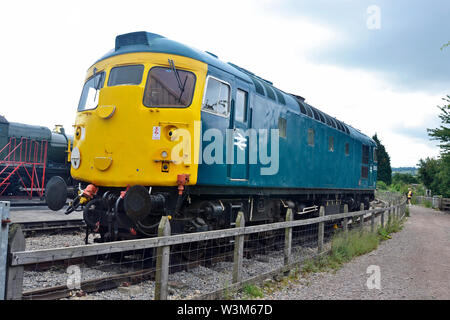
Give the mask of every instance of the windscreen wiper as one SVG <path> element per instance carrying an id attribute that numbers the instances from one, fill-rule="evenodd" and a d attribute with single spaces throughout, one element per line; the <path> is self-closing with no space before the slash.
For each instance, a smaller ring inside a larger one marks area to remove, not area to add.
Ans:
<path id="1" fill-rule="evenodd" d="M 99 91 L 101 83 L 103 77 L 103 73 L 101 73 L 99 79 L 98 78 L 98 83 L 96 84 L 94 89 L 96 90 L 95 92 L 94 101 L 95 101 L 97 96 L 97 92 Z M 94 85 L 95 83 L 95 77 L 94 79 Z"/>
<path id="2" fill-rule="evenodd" d="M 169 59 L 168 60 L 169 64 L 171 68 L 175 75 L 176 79 L 178 83 L 179 88 L 181 92 L 179 98 L 178 97 L 178 102 L 182 101 L 181 100 L 181 98 L 184 92 L 187 79 L 187 75 L 186 77 L 183 85 L 181 84 L 181 80 L 179 76 L 178 70 L 175 67 L 173 60 Z"/>

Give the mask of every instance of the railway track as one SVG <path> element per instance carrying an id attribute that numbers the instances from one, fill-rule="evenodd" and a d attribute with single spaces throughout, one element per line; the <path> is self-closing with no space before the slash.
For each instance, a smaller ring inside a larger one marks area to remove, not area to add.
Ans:
<path id="1" fill-rule="evenodd" d="M 155 267 L 151 267 L 140 270 L 127 272 L 99 278 L 82 281 L 78 289 L 71 289 L 66 285 L 59 285 L 46 288 L 28 290 L 23 292 L 22 297 L 23 300 L 55 300 L 68 298 L 82 294 L 114 289 L 124 285 L 128 286 L 141 283 L 148 280 L 155 280 Z M 200 261 L 191 261 L 181 265 L 170 266 L 170 273 L 178 272 L 183 270 L 188 271 L 196 267 L 205 265 L 205 263 Z M 232 260 L 232 251 L 227 255 L 218 257 L 214 257 L 206 264 L 210 267 L 219 262 Z M 80 260 L 67 260 L 64 262 L 72 262 L 70 263 L 83 262 Z M 129 263 L 133 263 L 131 260 Z"/>
<path id="2" fill-rule="evenodd" d="M 20 224 L 23 232 L 27 236 L 32 235 L 38 233 L 51 233 L 55 232 L 83 230 L 85 229 L 86 225 L 82 219 L 73 219 L 69 220 L 56 220 L 48 221 L 50 220 L 42 221 L 21 222 L 17 223 Z"/>
<path id="3" fill-rule="evenodd" d="M 155 273 L 154 269 L 145 269 L 138 271 L 125 273 L 125 274 L 114 275 L 91 280 L 84 281 L 80 283 L 80 289 L 85 293 L 90 293 L 99 291 L 115 289 L 124 283 L 133 284 L 139 283 L 146 280 L 154 279 Z M 69 289 L 66 284 L 42 289 L 31 290 L 23 292 L 22 299 L 25 300 L 57 300 L 71 297 L 77 290 Z"/>

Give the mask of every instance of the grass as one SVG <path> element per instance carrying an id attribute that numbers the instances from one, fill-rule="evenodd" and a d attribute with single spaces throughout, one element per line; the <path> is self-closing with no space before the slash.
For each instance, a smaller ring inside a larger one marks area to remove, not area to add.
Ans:
<path id="1" fill-rule="evenodd" d="M 337 233 L 332 240 L 331 247 L 331 251 L 329 255 L 320 256 L 319 258 L 306 260 L 303 266 L 302 271 L 304 274 L 314 272 L 321 272 L 331 270 L 338 270 L 342 265 L 342 264 L 351 260 L 355 257 L 365 254 L 377 248 L 380 241 L 380 237 L 377 234 L 364 232 L 362 233 L 358 230 L 352 230 L 347 233 Z"/>
<path id="2" fill-rule="evenodd" d="M 331 244 L 331 250 L 330 254 L 313 259 L 313 258 L 306 260 L 303 265 L 302 272 L 303 274 L 328 271 L 329 270 L 338 270 L 344 263 L 349 261 L 356 257 L 367 253 L 377 249 L 380 242 L 391 238 L 390 234 L 400 231 L 402 228 L 402 224 L 399 220 L 388 221 L 388 222 L 384 228 L 379 227 L 376 233 L 366 232 L 361 232 L 358 230 L 351 230 L 346 234 L 342 232 L 336 234 L 333 238 Z"/>
<path id="3" fill-rule="evenodd" d="M 265 295 L 264 294 L 261 288 L 256 285 L 252 284 L 246 284 L 242 289 L 244 294 L 248 297 L 251 298 L 261 298 Z"/>
<path id="4" fill-rule="evenodd" d="M 423 205 L 427 208 L 431 208 L 432 206 L 432 205 L 431 201 L 427 200 L 426 199 L 423 203 Z"/>

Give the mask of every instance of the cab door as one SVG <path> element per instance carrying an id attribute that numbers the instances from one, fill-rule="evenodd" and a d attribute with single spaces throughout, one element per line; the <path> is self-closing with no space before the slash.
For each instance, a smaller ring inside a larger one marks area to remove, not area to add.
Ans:
<path id="1" fill-rule="evenodd" d="M 250 121 L 249 110 L 249 86 L 236 80 L 236 90 L 232 104 L 230 122 L 230 128 L 228 136 L 229 154 L 231 150 L 231 154 L 227 155 L 228 169 L 228 177 L 232 180 L 240 181 L 249 179 L 249 141 L 248 130 Z"/>

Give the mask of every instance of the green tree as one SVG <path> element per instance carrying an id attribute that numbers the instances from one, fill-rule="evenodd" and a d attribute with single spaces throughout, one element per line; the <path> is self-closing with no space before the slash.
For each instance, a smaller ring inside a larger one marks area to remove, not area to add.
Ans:
<path id="1" fill-rule="evenodd" d="M 442 106 L 438 106 L 442 113 L 438 116 L 442 120 L 442 124 L 439 128 L 431 129 L 427 129 L 428 133 L 432 140 L 436 140 L 440 141 L 440 145 L 441 151 L 444 155 L 448 154 L 450 151 L 450 126 L 449 128 L 450 122 L 450 95 L 447 95 L 447 97 L 442 99 L 448 104 Z"/>
<path id="2" fill-rule="evenodd" d="M 375 134 L 372 138 L 376 143 L 377 145 L 376 149 L 377 148 L 376 152 L 378 163 L 377 180 L 382 181 L 387 185 L 390 185 L 392 181 L 392 171 L 390 163 L 390 157 L 386 150 L 384 146 L 380 141 L 377 136 L 377 134 Z"/>
<path id="3" fill-rule="evenodd" d="M 450 197 L 450 118 L 450 95 L 447 95 L 443 100 L 447 103 L 442 106 L 437 106 L 441 111 L 439 117 L 442 122 L 439 128 L 427 129 L 429 137 L 433 140 L 437 140 L 440 142 L 439 146 L 441 150 L 440 159 L 432 159 L 428 158 L 424 160 L 421 159 L 419 163 L 419 177 L 427 188 L 428 187 L 435 194 L 440 194 L 445 197 Z M 450 40 L 440 48 L 442 50 L 450 46 Z"/>
<path id="4" fill-rule="evenodd" d="M 439 116 L 442 122 L 439 128 L 431 129 L 427 129 L 429 135 L 432 140 L 438 140 L 440 143 L 441 154 L 439 159 L 433 159 L 427 158 L 419 161 L 419 177 L 423 184 L 433 192 L 433 194 L 439 194 L 445 197 L 450 197 L 450 116 L 450 97 L 448 94 L 447 97 L 442 99 L 448 104 L 442 106 L 438 106 L 442 113 Z"/>
<path id="5" fill-rule="evenodd" d="M 437 176 L 439 172 L 440 162 L 441 160 L 427 157 L 425 160 L 421 159 L 419 160 L 419 164 L 418 175 L 423 184 L 434 193 L 436 193 L 438 188 L 436 183 L 437 182 Z"/>
<path id="6" fill-rule="evenodd" d="M 414 176 L 408 173 L 394 173 L 394 174 L 392 178 L 392 183 L 397 184 L 401 183 L 406 184 L 417 184 L 419 183 L 418 179 Z"/>

